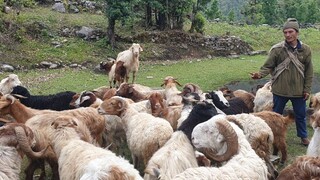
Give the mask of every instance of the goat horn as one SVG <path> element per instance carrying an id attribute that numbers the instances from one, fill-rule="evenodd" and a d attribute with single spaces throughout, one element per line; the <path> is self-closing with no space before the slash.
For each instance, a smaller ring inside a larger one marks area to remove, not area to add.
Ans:
<path id="1" fill-rule="evenodd" d="M 119 99 L 119 103 L 122 105 L 120 106 L 119 104 L 119 107 L 118 111 L 120 111 L 120 112 L 124 110 L 124 108 L 125 110 L 127 105 L 124 99 L 120 98 Z"/>
<path id="2" fill-rule="evenodd" d="M 12 101 L 11 102 L 12 105 L 15 101 L 15 98 L 11 95 L 10 94 L 6 94 L 5 96 L 6 100 Z"/>
<path id="3" fill-rule="evenodd" d="M 24 152 L 28 157 L 35 158 L 42 158 L 45 153 L 49 146 L 48 146 L 40 151 L 38 152 L 33 151 L 31 147 L 31 145 L 29 141 L 24 128 L 20 126 L 18 126 L 14 128 L 19 146 Z"/>
<path id="4" fill-rule="evenodd" d="M 216 123 L 219 131 L 225 138 L 226 143 L 227 145 L 227 149 L 225 153 L 221 155 L 218 155 L 209 148 L 205 148 L 201 149 L 206 156 L 212 160 L 220 162 L 227 161 L 234 155 L 237 154 L 239 146 L 238 139 L 238 137 L 235 131 L 230 124 L 226 121 L 217 121 Z"/>

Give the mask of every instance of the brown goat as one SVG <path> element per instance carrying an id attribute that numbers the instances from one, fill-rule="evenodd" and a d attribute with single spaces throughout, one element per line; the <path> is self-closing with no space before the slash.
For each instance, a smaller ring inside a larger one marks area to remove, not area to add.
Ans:
<path id="1" fill-rule="evenodd" d="M 319 180 L 320 174 L 320 157 L 300 156 L 299 155 L 294 162 L 282 170 L 276 180 Z"/>
<path id="2" fill-rule="evenodd" d="M 119 96 L 131 99 L 135 102 L 138 102 L 143 100 L 147 100 L 149 96 L 145 95 L 134 88 L 133 84 L 126 83 L 122 83 L 118 89 L 117 88 L 116 95 Z"/>
<path id="3" fill-rule="evenodd" d="M 252 113 L 252 114 L 259 117 L 265 121 L 268 124 L 272 131 L 274 136 L 273 147 L 273 155 L 277 155 L 279 150 L 280 150 L 281 154 L 281 158 L 280 162 L 283 163 L 287 160 L 287 150 L 286 137 L 287 129 L 288 125 L 294 122 L 294 114 L 290 113 L 286 116 L 285 117 L 277 113 L 270 111 L 260 111 L 262 112 Z"/>
<path id="4" fill-rule="evenodd" d="M 320 109 L 320 93 L 315 93 L 317 94 L 312 95 L 310 99 L 309 106 L 311 108 L 313 108 L 314 112 L 315 112 Z"/>
<path id="5" fill-rule="evenodd" d="M 159 92 L 155 92 L 150 95 L 149 100 L 151 108 L 152 115 L 156 117 L 160 117 L 165 119 L 169 122 L 175 132 L 176 128 L 177 130 L 178 119 L 180 118 L 183 106 L 167 106 L 167 105 L 161 94 Z"/>

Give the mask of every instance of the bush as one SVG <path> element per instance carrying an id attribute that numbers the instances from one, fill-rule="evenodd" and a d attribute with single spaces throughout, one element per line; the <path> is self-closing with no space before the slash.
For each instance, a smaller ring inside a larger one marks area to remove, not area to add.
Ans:
<path id="1" fill-rule="evenodd" d="M 204 30 L 206 19 L 203 15 L 202 13 L 197 13 L 195 17 L 195 26 L 194 26 L 196 31 L 202 34 L 204 33 Z"/>

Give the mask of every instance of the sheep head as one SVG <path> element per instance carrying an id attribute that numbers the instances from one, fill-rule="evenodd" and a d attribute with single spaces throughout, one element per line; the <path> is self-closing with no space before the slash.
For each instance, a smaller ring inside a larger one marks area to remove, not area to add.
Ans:
<path id="1" fill-rule="evenodd" d="M 102 115 L 116 115 L 120 117 L 124 110 L 125 111 L 127 109 L 128 105 L 127 101 L 124 99 L 118 96 L 115 96 L 111 98 L 103 101 L 103 102 L 98 108 L 98 113 Z"/>
<path id="2" fill-rule="evenodd" d="M 227 120 L 219 118 L 222 117 L 218 115 L 212 125 L 208 126 L 208 123 L 203 123 L 196 126 L 192 133 L 192 141 L 195 147 L 201 152 L 206 155 L 209 159 L 220 162 L 227 161 L 234 155 L 238 153 L 239 145 L 238 141 L 238 137 L 235 131 L 232 127 Z"/>
<path id="3" fill-rule="evenodd" d="M 0 85 L 0 92 L 4 94 L 10 94 L 15 86 L 21 85 L 21 82 L 16 74 L 11 74 L 9 75 L 5 78 L 1 80 Z"/>
<path id="4" fill-rule="evenodd" d="M 156 93 L 152 93 L 149 97 L 148 100 L 149 100 L 152 113 L 153 116 L 158 117 L 162 117 L 161 114 L 163 111 L 165 107 L 165 102 L 161 94 L 157 92 L 154 92 Z"/>
<path id="5" fill-rule="evenodd" d="M 0 113 L 1 115 L 5 115 L 10 113 L 10 105 L 15 103 L 16 99 L 11 95 L 7 94 L 5 95 L 0 97 Z"/>
<path id="6" fill-rule="evenodd" d="M 104 61 L 100 62 L 100 70 L 105 70 L 108 74 L 110 71 L 112 66 L 115 62 L 115 60 L 110 60 L 112 61 Z"/>
<path id="7" fill-rule="evenodd" d="M 309 107 L 314 109 L 315 110 L 319 110 L 320 108 L 320 93 L 315 93 L 317 94 L 312 95 L 310 99 L 309 106 Z"/>
<path id="8" fill-rule="evenodd" d="M 38 152 L 34 152 L 32 149 L 36 142 L 35 143 L 35 138 L 33 133 L 31 129 L 26 126 L 15 126 L 14 129 L 16 135 L 17 143 L 18 141 L 18 146 L 28 157 L 33 158 L 40 158 L 44 156 L 49 146 L 45 147 L 45 148 Z"/>
<path id="9" fill-rule="evenodd" d="M 177 80 L 177 79 L 171 76 L 167 76 L 163 81 L 163 84 L 161 84 L 161 87 L 164 86 L 169 88 L 172 87 L 176 86 L 176 84 L 180 86 L 182 86 Z"/>
<path id="10" fill-rule="evenodd" d="M 116 92 L 116 96 L 120 96 L 129 98 L 132 97 L 133 91 L 134 93 L 134 88 L 132 84 L 126 83 L 121 83 L 121 84 L 117 90 Z"/>
<path id="11" fill-rule="evenodd" d="M 310 123 L 314 130 L 315 129 L 317 128 L 320 127 L 320 110 L 318 110 L 314 112 L 310 117 Z"/>
<path id="12" fill-rule="evenodd" d="M 220 109 L 224 109 L 230 106 L 229 102 L 228 101 L 224 96 L 222 91 L 218 90 L 216 91 L 212 91 L 206 94 L 206 99 L 211 99 L 213 103 L 216 107 Z"/>
<path id="13" fill-rule="evenodd" d="M 190 93 L 196 93 L 201 94 L 202 92 L 199 86 L 196 85 L 192 83 L 188 83 L 186 84 L 185 84 L 181 93 L 182 96 L 183 94 L 183 96 Z"/>
<path id="14" fill-rule="evenodd" d="M 131 50 L 133 55 L 135 58 L 139 57 L 139 53 L 143 51 L 142 47 L 138 44 L 137 43 L 133 43 L 131 47 L 128 49 Z"/>

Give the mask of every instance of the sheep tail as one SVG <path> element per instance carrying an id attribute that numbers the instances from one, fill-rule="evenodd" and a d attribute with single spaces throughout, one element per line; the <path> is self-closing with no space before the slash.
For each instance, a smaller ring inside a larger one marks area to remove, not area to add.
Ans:
<path id="1" fill-rule="evenodd" d="M 287 115 L 285 117 L 285 126 L 287 126 L 295 121 L 295 115 L 293 111 L 287 111 Z"/>

